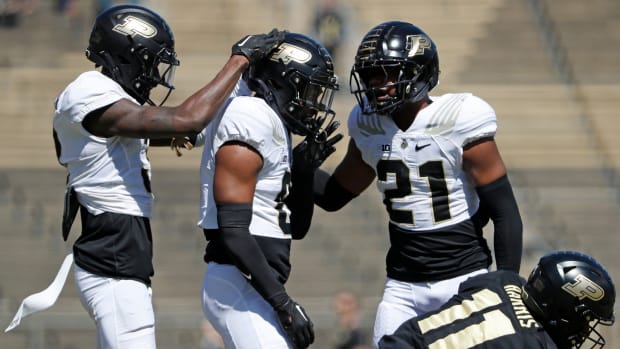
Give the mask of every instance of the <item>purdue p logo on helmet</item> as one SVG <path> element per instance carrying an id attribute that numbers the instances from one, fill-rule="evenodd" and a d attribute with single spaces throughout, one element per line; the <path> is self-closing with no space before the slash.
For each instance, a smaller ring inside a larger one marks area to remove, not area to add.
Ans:
<path id="1" fill-rule="evenodd" d="M 134 37 L 137 35 L 141 36 L 145 38 L 152 38 L 157 35 L 158 32 L 156 27 L 152 25 L 148 22 L 141 19 L 137 17 L 131 15 L 124 18 L 124 22 L 116 25 L 112 28 L 112 30 L 119 33 L 124 35 L 128 35 Z"/>

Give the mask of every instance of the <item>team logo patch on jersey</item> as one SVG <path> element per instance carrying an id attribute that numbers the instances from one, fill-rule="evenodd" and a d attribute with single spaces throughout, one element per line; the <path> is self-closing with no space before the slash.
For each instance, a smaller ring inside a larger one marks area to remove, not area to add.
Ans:
<path id="1" fill-rule="evenodd" d="M 391 144 L 380 144 L 379 146 L 379 150 L 382 152 L 391 152 Z"/>
<path id="2" fill-rule="evenodd" d="M 147 22 L 139 18 L 132 16 L 126 16 L 122 24 L 117 24 L 111 29 L 116 32 L 124 35 L 128 35 L 132 37 L 139 36 L 146 38 L 151 38 L 157 35 L 158 31 L 154 26 Z"/>
<path id="3" fill-rule="evenodd" d="M 417 143 L 415 146 L 415 150 L 416 152 L 421 150 L 431 145 L 430 143 L 424 143 L 426 144 L 421 143 Z"/>

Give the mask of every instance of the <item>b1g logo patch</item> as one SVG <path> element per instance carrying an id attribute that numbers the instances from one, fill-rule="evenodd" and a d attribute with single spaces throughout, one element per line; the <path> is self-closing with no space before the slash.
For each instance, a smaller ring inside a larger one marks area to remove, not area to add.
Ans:
<path id="1" fill-rule="evenodd" d="M 124 18 L 124 22 L 116 25 L 111 29 L 116 32 L 124 35 L 128 35 L 132 37 L 139 36 L 146 38 L 151 38 L 157 35 L 158 31 L 154 26 L 147 22 L 139 18 L 132 16 L 128 16 Z"/>
<path id="2" fill-rule="evenodd" d="M 312 54 L 307 50 L 297 46 L 287 43 L 282 43 L 272 55 L 270 59 L 271 60 L 276 62 L 281 60 L 285 65 L 292 61 L 294 61 L 302 64 L 308 62 L 312 58 Z"/>
<path id="3" fill-rule="evenodd" d="M 419 55 L 424 55 L 424 51 L 431 48 L 431 43 L 430 39 L 423 35 L 408 35 L 406 38 L 406 48 L 408 51 L 408 57 L 411 57 Z"/>
<path id="4" fill-rule="evenodd" d="M 600 286 L 594 282 L 583 275 L 578 275 L 575 279 L 575 283 L 567 283 L 562 286 L 563 290 L 581 300 L 581 299 L 588 298 L 594 301 L 598 301 L 602 299 L 605 295 L 604 289 Z"/>

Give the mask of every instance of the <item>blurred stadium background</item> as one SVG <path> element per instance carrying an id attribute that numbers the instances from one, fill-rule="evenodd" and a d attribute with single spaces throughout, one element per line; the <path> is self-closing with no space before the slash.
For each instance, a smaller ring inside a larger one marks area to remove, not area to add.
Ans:
<path id="1" fill-rule="evenodd" d="M 438 44 L 442 74 L 434 94 L 466 90 L 483 97 L 496 109 L 500 126 L 497 139 L 511 178 L 524 221 L 525 243 L 522 273 L 527 273 L 541 255 L 553 249 L 577 249 L 592 255 L 608 267 L 616 282 L 620 284 L 619 219 L 620 120 L 620 3 L 616 0 L 384 0 L 380 1 L 342 0 L 340 4 L 346 13 L 347 30 L 341 50 L 335 58 L 342 85 L 334 107 L 345 128 L 348 111 L 355 101 L 348 92 L 348 76 L 357 43 L 368 29 L 383 20 L 400 19 L 420 25 Z M 79 232 L 75 226 L 69 242 L 62 242 L 60 231 L 65 172 L 56 161 L 51 134 L 53 99 L 77 74 L 92 67 L 83 54 L 94 13 L 95 2 L 79 0 L 68 11 L 58 12 L 56 1 L 41 0 L 14 24 L 0 27 L 0 193 L 0 326 L 5 329 L 24 296 L 46 288 Z M 384 280 L 384 257 L 388 242 L 384 209 L 374 187 L 337 214 L 317 210 L 310 236 L 292 246 L 293 271 L 287 289 L 306 307 L 317 328 L 316 348 L 328 348 L 335 324 L 332 297 L 338 290 L 353 290 L 362 297 L 364 326 L 370 329 Z M 153 166 L 153 186 L 156 197 L 153 224 L 155 251 L 154 299 L 160 348 L 199 348 L 202 315 L 199 298 L 203 268 L 203 236 L 195 224 L 197 217 L 199 148 L 177 159 L 167 147 L 149 151 Z M 212 78 L 228 56 L 232 44 L 246 33 L 265 32 L 275 27 L 312 34 L 311 22 L 319 0 L 153 0 L 142 2 L 164 15 L 175 33 L 181 63 L 175 81 L 177 88 L 168 104 L 175 105 Z M 84 311 L 69 280 L 54 308 L 27 319 L 16 330 L 0 335 L 0 348 L 69 349 L 93 347 L 93 324 Z M 604 330 L 610 348 L 620 348 L 620 326 Z M 345 140 L 325 166 L 332 168 L 343 154 Z M 491 228 L 486 235 L 492 243 Z"/>

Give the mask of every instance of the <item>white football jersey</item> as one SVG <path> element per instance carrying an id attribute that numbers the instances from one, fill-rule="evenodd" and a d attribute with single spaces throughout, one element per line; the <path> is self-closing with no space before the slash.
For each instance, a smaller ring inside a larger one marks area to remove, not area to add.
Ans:
<path id="1" fill-rule="evenodd" d="M 252 92 L 247 85 L 247 83 L 241 78 L 240 78 L 229 97 L 244 96 L 251 96 Z M 194 144 L 195 147 L 199 147 L 205 145 L 207 128 L 206 126 L 196 137 Z M 226 107 L 227 103 L 224 103 L 218 111 L 216 115 L 220 115 Z"/>
<path id="2" fill-rule="evenodd" d="M 468 179 L 463 169 L 462 158 L 464 146 L 478 139 L 495 135 L 497 127 L 496 115 L 491 106 L 481 99 L 468 93 L 461 93 L 432 97 L 433 103 L 420 111 L 407 131 L 400 130 L 389 116 L 367 115 L 362 114 L 359 106 L 354 107 L 348 119 L 349 134 L 361 152 L 364 161 L 377 171 L 377 188 L 383 195 L 390 222 L 405 230 L 422 231 L 437 229 L 461 222 L 471 217 L 478 210 L 478 198 L 473 184 Z"/>
<path id="3" fill-rule="evenodd" d="M 229 99 L 223 112 L 214 119 L 206 129 L 204 146 L 200 172 L 201 180 L 200 218 L 198 224 L 202 229 L 217 229 L 217 211 L 212 191 L 215 165 L 215 156 L 220 147 L 228 141 L 239 141 L 249 145 L 260 153 L 263 159 L 263 166 L 258 175 L 253 202 L 253 214 L 250 227 L 250 231 L 252 235 L 286 239 L 290 239 L 290 234 L 284 233 L 290 229 L 284 227 L 289 224 L 290 211 L 283 202 L 289 191 L 290 182 L 291 136 L 278 115 L 263 99 L 244 96 Z"/>
<path id="4" fill-rule="evenodd" d="M 97 71 L 89 71 L 80 75 L 61 92 L 56 101 L 53 126 L 61 146 L 59 162 L 68 168 L 69 176 L 68 186 L 73 187 L 78 194 L 79 202 L 95 215 L 105 212 L 111 212 L 146 217 L 151 217 L 153 195 L 150 191 L 151 165 L 147 157 L 148 141 L 144 139 L 136 139 L 116 136 L 105 138 L 92 135 L 82 125 L 83 118 L 91 112 L 124 98 L 137 103 L 119 84 Z"/>

